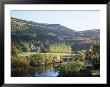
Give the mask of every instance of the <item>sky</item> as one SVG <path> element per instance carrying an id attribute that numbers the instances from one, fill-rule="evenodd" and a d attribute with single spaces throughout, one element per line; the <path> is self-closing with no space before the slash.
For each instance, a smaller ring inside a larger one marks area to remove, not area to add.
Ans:
<path id="1" fill-rule="evenodd" d="M 43 10 L 45 11 L 25 11 L 21 10 L 23 11 L 18 10 L 14 11 L 15 10 L 11 11 L 11 17 L 22 19 L 36 22 L 41 23 L 56 24 L 60 24 L 69 28 L 77 31 L 81 31 L 93 29 L 100 29 L 99 25 L 100 23 L 100 11 L 49 11 Z"/>

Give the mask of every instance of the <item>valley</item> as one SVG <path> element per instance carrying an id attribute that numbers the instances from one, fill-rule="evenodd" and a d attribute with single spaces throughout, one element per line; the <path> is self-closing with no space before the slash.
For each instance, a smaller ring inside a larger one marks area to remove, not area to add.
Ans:
<path id="1" fill-rule="evenodd" d="M 11 76 L 14 77 L 32 76 L 37 77 L 41 76 L 42 77 L 54 77 L 52 76 L 59 77 L 76 77 L 80 76 L 84 77 L 85 76 L 89 77 L 100 76 L 100 29 L 93 29 L 82 31 L 75 31 L 78 29 L 71 29 L 59 24 L 55 24 L 41 23 L 25 20 L 15 18 L 11 17 Z M 49 73 L 47 76 L 47 72 L 50 73 L 51 73 L 51 76 Z M 53 73 L 55 74 L 52 75 L 52 72 Z M 45 74 L 46 72 L 46 76 Z"/>

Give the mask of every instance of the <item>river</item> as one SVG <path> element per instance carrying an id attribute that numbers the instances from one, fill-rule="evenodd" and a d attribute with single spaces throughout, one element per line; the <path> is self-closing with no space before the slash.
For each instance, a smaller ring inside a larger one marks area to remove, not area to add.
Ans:
<path id="1" fill-rule="evenodd" d="M 39 66 L 34 66 L 34 69 L 36 73 L 32 75 L 28 75 L 31 77 L 57 77 L 59 74 L 59 67 L 57 67 L 61 64 L 57 63 L 54 63 L 56 64 L 50 64 Z"/>

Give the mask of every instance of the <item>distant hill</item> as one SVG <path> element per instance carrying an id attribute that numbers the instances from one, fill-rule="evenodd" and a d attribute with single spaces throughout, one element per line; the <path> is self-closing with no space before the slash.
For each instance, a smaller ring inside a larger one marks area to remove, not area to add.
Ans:
<path id="1" fill-rule="evenodd" d="M 80 34 L 84 35 L 88 37 L 94 37 L 99 39 L 100 37 L 100 30 L 98 29 L 91 29 L 93 30 L 88 30 L 77 32 Z"/>
<path id="2" fill-rule="evenodd" d="M 61 35 L 59 36 L 64 35 L 72 35 L 76 32 L 75 31 L 66 27 L 59 24 L 50 24 L 40 23 L 29 21 L 19 19 L 15 18 L 11 18 L 12 28 L 12 30 L 16 31 L 17 30 L 21 30 L 21 31 L 25 30 L 27 34 L 28 30 L 30 34 L 31 33 L 35 33 L 34 34 L 39 32 L 40 34 L 40 32 L 43 33 L 44 31 L 45 35 L 47 33 L 48 34 L 59 35 L 57 36 Z"/>
<path id="3" fill-rule="evenodd" d="M 43 43 L 45 45 L 47 42 L 52 43 L 60 43 L 73 45 L 75 44 L 84 43 L 82 44 L 87 43 L 85 44 L 89 43 L 89 41 L 93 40 L 100 41 L 100 30 L 98 29 L 94 29 L 83 31 L 76 31 L 72 29 L 71 29 L 59 24 L 55 24 L 41 23 L 30 21 L 19 19 L 11 17 L 11 28 L 12 40 L 13 42 L 17 42 L 21 41 L 22 42 L 26 42 L 31 43 L 32 41 L 36 42 L 34 41 L 39 41 Z"/>

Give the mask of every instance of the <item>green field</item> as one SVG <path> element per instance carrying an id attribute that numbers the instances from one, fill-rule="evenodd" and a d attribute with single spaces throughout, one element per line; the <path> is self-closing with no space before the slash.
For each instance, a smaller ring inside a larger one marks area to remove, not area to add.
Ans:
<path id="1" fill-rule="evenodd" d="M 39 53 L 41 54 L 54 55 L 67 56 L 72 56 L 77 54 L 65 53 Z M 39 54 L 36 52 L 23 52 L 17 55 L 22 56 L 29 56 L 35 54 Z"/>

